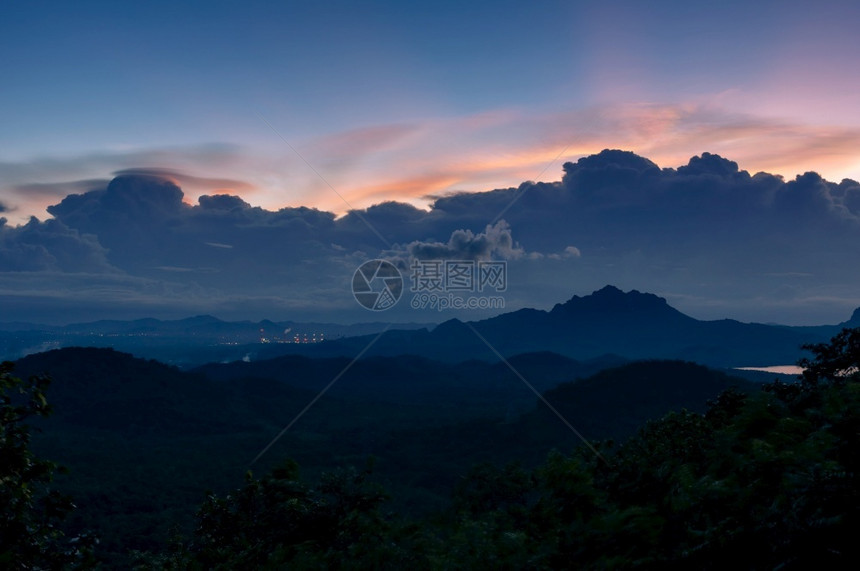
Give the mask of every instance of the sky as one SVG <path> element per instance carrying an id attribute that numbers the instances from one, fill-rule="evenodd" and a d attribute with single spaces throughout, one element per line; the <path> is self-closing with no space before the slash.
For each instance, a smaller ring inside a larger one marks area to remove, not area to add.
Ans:
<path id="1" fill-rule="evenodd" d="M 479 255 L 510 261 L 509 307 L 547 307 L 608 283 L 658 293 L 694 317 L 808 323 L 844 321 L 860 303 L 851 257 L 857 253 L 856 194 L 842 179 L 860 180 L 860 37 L 855 32 L 860 6 L 847 2 L 326 2 L 11 2 L 0 7 L 0 212 L 0 302 L 14 319 L 64 321 L 90 316 L 178 316 L 203 311 L 233 317 L 368 319 L 343 290 L 359 260 L 387 255 L 409 265 L 404 253 L 423 251 L 412 243 L 448 244 L 467 235 L 511 243 Z M 609 184 L 611 165 L 644 172 L 625 155 L 608 155 L 570 175 L 573 165 L 606 149 L 627 150 L 676 175 L 624 183 L 649 194 L 639 203 Z M 704 153 L 717 154 L 751 176 L 763 171 L 783 178 L 737 179 L 720 161 L 703 161 L 734 182 L 695 179 L 699 187 L 675 196 L 680 171 Z M 227 194 L 242 198 L 218 224 L 206 217 L 201 197 Z M 526 181 L 543 181 L 553 190 L 508 206 L 498 201 Z M 211 258 L 262 239 L 244 265 Z M 462 192 L 477 198 L 468 213 L 441 210 L 461 200 Z M 395 318 L 432 322 L 441 316 L 402 310 Z M 284 231 L 285 218 L 305 226 L 305 236 Z M 567 214 L 555 225 L 538 222 L 561 209 Z M 604 173 L 587 183 L 577 178 L 590 169 Z M 66 198 L 74 193 L 86 197 L 86 210 Z M 292 276 L 272 284 L 273 267 Z M 738 233 L 716 231 L 716 223 L 737 227 Z M 595 188 L 610 188 L 599 201 L 589 194 Z M 681 229 L 677 217 L 701 223 Z M 374 211 L 378 218 L 373 231 L 365 223 Z M 812 170 L 822 179 L 802 178 Z"/>

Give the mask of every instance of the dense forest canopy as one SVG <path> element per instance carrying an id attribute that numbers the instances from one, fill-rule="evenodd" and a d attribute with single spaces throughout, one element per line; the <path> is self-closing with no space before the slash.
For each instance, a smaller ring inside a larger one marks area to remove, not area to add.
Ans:
<path id="1" fill-rule="evenodd" d="M 162 547 L 133 555 L 139 568 L 207 569 L 262 568 L 529 568 L 686 568 L 720 569 L 735 565 L 758 569 L 848 568 L 860 554 L 852 532 L 858 527 L 860 441 L 860 329 L 845 329 L 828 343 L 809 346 L 812 356 L 801 361 L 806 370 L 796 382 L 775 381 L 752 393 L 729 389 L 712 400 L 704 413 L 680 410 L 648 422 L 632 437 L 619 443 L 607 440 L 594 443 L 599 455 L 585 447 L 551 454 L 536 468 L 515 463 L 476 465 L 458 480 L 444 509 L 420 517 L 392 510 L 391 495 L 377 476 L 372 461 L 360 469 L 346 467 L 306 478 L 293 460 L 282 460 L 262 477 L 247 473 L 245 484 L 232 492 L 208 494 L 198 510 L 193 528 Z M 7 363 L 3 365 L 2 493 L 4 505 L 2 562 L 15 569 L 94 564 L 98 548 L 88 536 L 64 537 L 61 522 L 73 505 L 52 490 L 51 477 L 57 466 L 35 456 L 29 448 L 28 417 L 49 414 L 45 379 L 18 380 Z"/>

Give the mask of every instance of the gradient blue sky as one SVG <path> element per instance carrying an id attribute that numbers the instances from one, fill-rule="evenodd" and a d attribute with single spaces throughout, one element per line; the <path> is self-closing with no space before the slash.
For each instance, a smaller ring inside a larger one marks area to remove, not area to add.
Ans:
<path id="1" fill-rule="evenodd" d="M 860 184 L 842 178 L 860 180 L 860 3 L 812 2 L 257 2 L 3 2 L 0 13 L 0 308 L 6 319 L 43 320 L 214 314 L 229 317 L 351 321 L 371 318 L 352 300 L 348 282 L 357 264 L 370 257 L 405 255 L 420 243 L 459 255 L 461 246 L 481 244 L 513 264 L 507 309 L 549 306 L 608 284 L 654 292 L 695 317 L 806 323 L 842 322 L 860 303 L 860 268 L 845 261 L 860 258 Z M 554 183 L 521 186 L 525 195 L 492 227 L 520 184 L 528 180 Z M 347 211 L 382 204 L 361 215 L 373 220 L 383 240 Z M 416 316 L 405 310 L 402 320 L 439 320 L 447 316 Z M 240 195 L 239 199 L 197 200 L 213 193 Z M 632 151 L 662 167 L 626 153 L 597 153 L 606 148 Z M 326 212 L 279 209 L 303 205 Z M 752 176 L 760 170 L 785 177 Z"/>
<path id="2" fill-rule="evenodd" d="M 348 208 L 280 138 L 286 139 L 356 208 L 391 199 L 426 205 L 424 196 L 514 186 L 526 179 L 559 180 L 562 163 L 610 147 L 635 151 L 666 167 L 676 167 L 703 151 L 720 153 L 751 172 L 763 170 L 789 177 L 813 169 L 831 180 L 860 179 L 860 36 L 856 32 L 860 6 L 849 2 L 361 2 L 10 2 L 0 7 L 0 198 L 10 223 L 21 223 L 30 215 L 47 218 L 44 207 L 125 169 L 162 169 L 175 175 L 191 203 L 201 194 L 228 190 L 267 208 L 304 205 L 342 212 Z"/>

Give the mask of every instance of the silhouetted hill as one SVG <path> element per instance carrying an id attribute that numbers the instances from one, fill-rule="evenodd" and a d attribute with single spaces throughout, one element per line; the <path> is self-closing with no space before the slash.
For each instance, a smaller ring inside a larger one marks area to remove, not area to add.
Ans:
<path id="1" fill-rule="evenodd" d="M 170 528 L 191 521 L 186 508 L 200 502 L 204 489 L 226 490 L 241 481 L 242 468 L 276 431 L 275 424 L 283 423 L 283 415 L 295 414 L 313 396 L 279 383 L 251 383 L 240 385 L 215 384 L 199 375 L 186 373 L 154 361 L 143 360 L 106 348 L 66 348 L 28 356 L 16 362 L 14 374 L 21 377 L 45 373 L 53 379 L 46 393 L 55 413 L 49 418 L 34 425 L 39 430 L 32 435 L 34 451 L 69 468 L 69 474 L 58 479 L 55 485 L 74 496 L 79 507 L 70 523 L 73 529 L 91 529 L 102 539 L 98 550 L 112 568 L 130 568 L 125 555 L 128 549 L 151 549 L 168 536 Z M 265 408 L 264 403 L 276 404 L 276 409 Z"/>
<path id="2" fill-rule="evenodd" d="M 90 346 L 111 347 L 140 356 L 185 367 L 244 359 L 263 360 L 286 355 L 303 355 L 316 358 L 355 357 L 376 339 L 365 356 L 417 355 L 432 360 L 456 363 L 472 359 L 496 361 L 499 353 L 506 357 L 524 353 L 553 352 L 579 361 L 614 353 L 625 359 L 683 359 L 718 367 L 789 365 L 797 361 L 801 344 L 826 341 L 845 326 L 860 325 L 860 308 L 842 324 L 804 327 L 744 323 L 733 320 L 699 321 L 680 312 L 656 295 L 607 286 L 586 296 L 575 296 L 549 310 L 523 309 L 480 321 L 466 323 L 453 319 L 436 326 L 415 323 L 396 325 L 377 339 L 378 332 L 386 329 L 384 322 L 347 325 L 261 321 L 226 322 L 207 315 L 172 321 L 145 319 L 130 321 L 104 321 L 42 329 L 35 325 L 22 324 L 0 325 L 0 358 L 12 358 L 63 346 Z"/>
<path id="3" fill-rule="evenodd" d="M 850 328 L 855 328 L 860 327 L 860 308 L 857 308 L 853 313 L 851 318 L 846 322 L 840 324 L 841 327 Z"/>
<path id="4" fill-rule="evenodd" d="M 156 361 L 139 359 L 125 353 L 103 348 L 65 348 L 28 356 L 16 362 L 15 374 L 22 376 L 46 373 L 52 378 L 49 395 L 56 411 L 50 421 L 131 434 L 148 433 L 174 434 L 178 432 L 209 433 L 250 429 L 247 416 L 234 405 L 232 393 L 224 386 L 215 385 L 200 375 L 189 374 Z"/>
<path id="5" fill-rule="evenodd" d="M 451 364 L 414 356 L 374 357 L 357 361 L 299 420 L 298 413 L 351 362 L 347 358 L 312 359 L 298 355 L 251 363 L 211 364 L 189 372 L 108 349 L 68 348 L 28 356 L 15 364 L 18 377 L 46 372 L 54 378 L 47 395 L 56 412 L 33 436 L 33 450 L 70 468 L 70 474 L 57 481 L 60 488 L 73 494 L 79 506 L 72 527 L 93 529 L 102 539 L 100 549 L 116 568 L 126 566 L 125 550 L 151 548 L 167 538 L 171 527 L 188 525 L 206 490 L 226 490 L 239 485 L 251 459 L 289 423 L 291 427 L 255 467 L 261 472 L 287 457 L 294 458 L 312 474 L 344 464 L 363 465 L 368 456 L 378 457 L 377 469 L 405 509 L 427 510 L 441 502 L 456 479 L 478 461 L 540 463 L 551 448 L 572 449 L 579 441 L 503 362 L 472 360 Z M 508 361 L 588 438 L 624 437 L 644 421 L 680 407 L 699 410 L 723 388 L 741 382 L 689 363 L 635 363 L 618 367 L 621 358 L 609 356 L 582 363 L 553 353 L 530 353 L 511 357 Z M 598 374 L 606 365 L 616 368 Z"/>
<path id="6" fill-rule="evenodd" d="M 549 311 L 522 310 L 479 321 L 467 323 L 452 319 L 429 331 L 388 331 L 366 353 L 372 355 L 414 354 L 442 361 L 454 362 L 472 358 L 493 361 L 498 359 L 496 351 L 505 357 L 530 352 L 548 351 L 580 360 L 611 353 L 627 359 L 676 359 L 692 361 L 720 368 L 793 364 L 801 355 L 800 346 L 807 343 L 822 342 L 839 331 L 841 326 L 795 327 L 738 322 L 734 320 L 700 321 L 685 315 L 668 305 L 665 299 L 633 290 L 625 293 L 610 285 L 587 296 L 573 298 Z M 299 351 L 313 356 L 354 355 L 366 347 L 375 335 L 323 343 L 313 347 L 287 347 L 284 351 Z"/>
<path id="7" fill-rule="evenodd" d="M 705 411 L 707 402 L 732 386 L 743 392 L 757 391 L 759 385 L 694 363 L 677 361 L 643 361 L 626 364 L 619 367 L 603 370 L 588 378 L 563 384 L 547 391 L 544 396 L 564 416 L 588 438 L 625 438 L 631 435 L 648 420 L 658 418 L 671 411 L 684 409 L 700 413 Z M 540 424 L 553 413 L 539 406 L 531 415 L 537 415 L 530 420 Z"/>
<path id="8" fill-rule="evenodd" d="M 684 409 L 704 413 L 708 402 L 730 387 L 749 393 L 759 390 L 760 385 L 693 363 L 678 361 L 639 361 L 604 370 L 588 377 L 561 384 L 544 392 L 544 398 L 581 434 L 589 440 L 613 439 L 620 442 L 631 436 L 649 420 L 659 418 L 670 412 Z M 540 462 L 550 448 L 569 450 L 581 444 L 579 438 L 542 402 L 536 402 L 526 414 L 503 423 L 482 421 L 470 421 L 455 425 L 403 433 L 401 455 L 409 447 L 420 448 L 433 457 L 430 465 L 449 463 L 460 457 L 463 461 L 503 463 L 516 459 L 525 462 Z M 439 442 L 449 442 L 443 451 L 432 445 Z"/>
<path id="9" fill-rule="evenodd" d="M 259 361 L 204 365 L 193 371 L 214 380 L 270 379 L 312 391 L 320 391 L 342 371 L 347 370 L 330 389 L 327 394 L 333 397 L 392 403 L 432 404 L 444 407 L 480 406 L 483 410 L 499 412 L 511 407 L 518 409 L 531 405 L 535 396 L 504 363 L 472 360 L 455 363 L 445 363 L 421 357 L 406 355 L 369 357 L 355 362 L 344 357 L 315 358 L 294 355 Z M 548 352 L 513 356 L 509 362 L 540 392 L 561 383 L 625 361 L 612 355 L 582 362 Z"/>
<path id="10" fill-rule="evenodd" d="M 625 293 L 610 284 L 601 289 L 585 297 L 575 296 L 563 304 L 556 304 L 550 312 L 550 316 L 559 321 L 568 321 L 572 318 L 593 321 L 606 321 L 607 317 L 628 323 L 638 321 L 645 325 L 649 322 L 688 324 L 694 320 L 668 305 L 665 299 L 649 293 L 641 293 L 636 290 Z"/>

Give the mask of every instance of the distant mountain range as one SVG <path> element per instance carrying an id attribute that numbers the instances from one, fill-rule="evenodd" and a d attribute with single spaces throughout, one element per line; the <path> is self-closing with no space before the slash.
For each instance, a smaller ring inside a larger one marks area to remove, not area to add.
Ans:
<path id="1" fill-rule="evenodd" d="M 29 354 L 64 347 L 78 346 L 114 348 L 147 358 L 155 358 L 166 363 L 189 366 L 217 360 L 237 360 L 267 344 L 294 343 L 314 343 L 324 340 L 373 334 L 385 329 L 388 324 L 383 322 L 371 322 L 346 325 L 329 323 L 282 321 L 224 321 L 210 315 L 202 315 L 179 320 L 162 320 L 151 318 L 125 321 L 121 320 L 107 320 L 58 326 L 21 322 L 0 323 L 0 360 L 16 359 Z M 433 328 L 436 324 L 424 323 L 403 323 L 396 326 L 401 329 Z"/>
<path id="2" fill-rule="evenodd" d="M 343 465 L 363 465 L 371 455 L 402 509 L 419 512 L 440 506 L 462 474 L 477 462 L 538 464 L 551 449 L 571 450 L 582 443 L 570 426 L 587 439 L 626 439 L 647 421 L 679 408 L 703 412 L 707 402 L 729 387 L 752 393 L 761 386 L 711 368 L 795 363 L 801 355 L 801 344 L 828 340 L 843 327 L 860 326 L 860 309 L 845 323 L 812 327 L 748 324 L 731 320 L 699 321 L 680 312 L 655 295 L 606 287 L 589 295 L 573 298 L 546 311 L 526 309 L 475 322 L 451 320 L 434 327 L 416 324 L 390 329 L 381 322 L 323 330 L 324 324 L 225 322 L 206 315 L 178 321 L 108 321 L 49 328 L 8 325 L 0 334 L 5 351 L 29 343 L 28 355 L 15 362 L 15 376 L 48 373 L 53 379 L 47 394 L 55 415 L 37 423 L 32 446 L 37 453 L 69 467 L 71 475 L 58 479 L 58 488 L 73 495 L 82 507 L 73 525 L 99 533 L 102 552 L 118 568 L 128 568 L 127 549 L 152 549 L 169 538 L 174 526 L 187 529 L 206 489 L 222 493 L 238 485 L 249 468 L 260 474 L 290 457 L 314 474 Z M 318 326 L 326 341 L 286 343 L 284 335 L 312 333 Z M 39 346 L 96 345 L 36 352 Z M 158 362 L 154 357 L 182 365 L 186 370 Z M 248 464 L 265 449 L 266 453 L 253 467 Z"/>
<path id="3" fill-rule="evenodd" d="M 0 358 L 9 359 L 40 351 L 67 346 L 93 346 L 110 347 L 189 368 L 209 362 L 266 359 L 288 354 L 318 357 L 353 357 L 367 349 L 365 356 L 413 355 L 451 363 L 472 359 L 492 361 L 518 354 L 549 351 L 580 361 L 611 354 L 627 359 L 659 358 L 688 360 L 718 367 L 761 366 L 792 364 L 801 356 L 801 344 L 826 341 L 844 327 L 860 327 L 860 308 L 848 321 L 835 325 L 804 327 L 743 323 L 735 320 L 699 321 L 680 312 L 656 295 L 607 286 L 589 295 L 574 297 L 548 311 L 525 309 L 470 323 L 454 319 L 438 325 L 416 323 L 397 324 L 377 337 L 388 325 L 380 322 L 349 325 L 263 321 L 227 322 L 207 315 L 174 321 L 147 319 L 131 321 L 102 321 L 64 326 L 43 326 L 19 323 L 0 324 Z"/>
<path id="4" fill-rule="evenodd" d="M 802 355 L 801 345 L 826 341 L 845 327 L 860 327 L 860 309 L 856 310 L 850 320 L 839 324 L 805 327 L 743 323 L 735 320 L 701 321 L 688 316 L 669 306 L 664 298 L 634 290 L 626 293 L 611 285 L 586 296 L 576 296 L 548 311 L 524 309 L 477 322 L 446 321 L 431 331 L 425 329 L 387 331 L 377 338 L 371 335 L 336 340 L 315 346 L 290 347 L 283 350 L 317 356 L 354 356 L 373 342 L 365 355 L 393 355 L 410 354 L 450 362 L 458 362 L 467 359 L 498 360 L 499 355 L 506 357 L 523 353 L 549 351 L 574 359 L 592 359 L 609 353 L 628 359 L 677 359 L 696 362 L 715 367 L 766 366 L 795 363 Z"/>
<path id="5" fill-rule="evenodd" d="M 48 325 L 24 322 L 0 322 L 0 331 L 15 332 L 42 331 L 70 335 L 151 335 L 156 336 L 191 335 L 208 340 L 245 342 L 256 341 L 263 337 L 294 338 L 296 334 L 301 335 L 324 332 L 332 337 L 352 336 L 376 332 L 383 330 L 388 323 L 382 322 L 369 322 L 345 325 L 330 323 L 282 321 L 276 322 L 264 320 L 258 322 L 246 321 L 224 321 L 210 315 L 201 315 L 178 320 L 162 320 L 151 318 L 132 320 L 103 320 L 65 325 Z M 397 326 L 403 329 L 411 329 L 434 326 L 428 323 L 404 323 Z"/>

